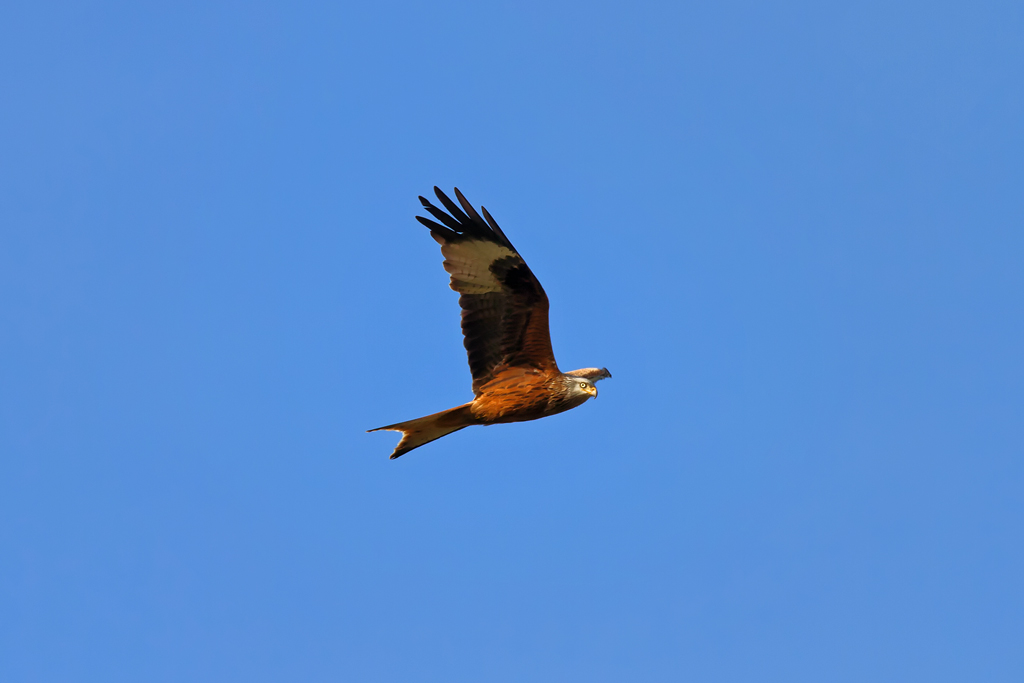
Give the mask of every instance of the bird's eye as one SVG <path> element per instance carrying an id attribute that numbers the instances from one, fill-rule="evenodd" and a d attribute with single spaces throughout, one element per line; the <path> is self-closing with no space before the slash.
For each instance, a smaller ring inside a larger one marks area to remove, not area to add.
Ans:
<path id="1" fill-rule="evenodd" d="M 580 385 L 581 388 L 586 389 L 587 386 L 586 383 L 581 382 Z"/>

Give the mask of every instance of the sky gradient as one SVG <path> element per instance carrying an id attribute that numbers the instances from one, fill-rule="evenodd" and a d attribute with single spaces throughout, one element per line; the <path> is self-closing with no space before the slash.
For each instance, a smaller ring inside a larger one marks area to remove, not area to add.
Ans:
<path id="1" fill-rule="evenodd" d="M 0 680 L 15 681 L 948 681 L 1024 681 L 1024 88 L 1024 6 L 1019 3 L 88 3 L 8 2 L 0 11 Z M 599 400 L 543 421 L 465 430 L 389 462 L 398 435 L 364 430 L 452 407 L 472 398 L 457 309 L 436 245 L 413 217 L 434 184 L 487 207 L 547 289 L 555 354 L 562 368 L 609 367 Z"/>

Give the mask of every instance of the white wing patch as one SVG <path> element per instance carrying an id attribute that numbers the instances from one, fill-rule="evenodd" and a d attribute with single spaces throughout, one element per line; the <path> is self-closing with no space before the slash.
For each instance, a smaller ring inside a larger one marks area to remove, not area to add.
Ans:
<path id="1" fill-rule="evenodd" d="M 490 270 L 491 264 L 500 259 L 511 256 L 517 256 L 514 252 L 503 246 L 489 241 L 477 240 L 466 240 L 453 243 L 448 243 L 439 239 L 445 259 L 443 266 L 451 276 L 451 289 L 464 294 L 482 294 L 502 291 L 503 287 Z"/>

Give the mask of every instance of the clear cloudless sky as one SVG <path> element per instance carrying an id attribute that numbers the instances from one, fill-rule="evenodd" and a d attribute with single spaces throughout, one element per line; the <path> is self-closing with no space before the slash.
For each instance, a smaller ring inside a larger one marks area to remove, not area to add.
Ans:
<path id="1" fill-rule="evenodd" d="M 502 2 L 51 3 L 10 1 L 0 12 L 0 681 L 785 681 L 1023 681 L 1024 668 L 1024 5 L 1018 2 Z M 436 245 L 413 217 L 434 184 L 488 207 L 549 292 L 553 346 L 562 369 L 608 366 L 598 401 L 541 422 L 467 429 L 389 462 L 398 435 L 363 430 L 449 408 L 472 398 L 457 309 Z"/>

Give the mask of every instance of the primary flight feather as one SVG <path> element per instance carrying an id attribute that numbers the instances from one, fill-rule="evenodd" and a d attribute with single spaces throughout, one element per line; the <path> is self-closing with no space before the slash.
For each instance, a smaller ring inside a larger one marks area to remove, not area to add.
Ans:
<path id="1" fill-rule="evenodd" d="M 447 213 L 420 196 L 424 208 L 435 220 L 416 216 L 440 245 L 451 288 L 460 294 L 464 341 L 473 382 L 474 401 L 428 416 L 371 430 L 402 431 L 403 437 L 389 458 L 395 459 L 415 448 L 469 426 L 533 420 L 569 410 L 597 396 L 596 381 L 611 377 L 607 369 L 588 368 L 562 373 L 554 360 L 548 325 L 548 299 L 540 283 L 486 209 L 481 207 L 482 217 L 456 187 L 455 191 L 460 207 L 435 186 L 434 191 Z"/>

